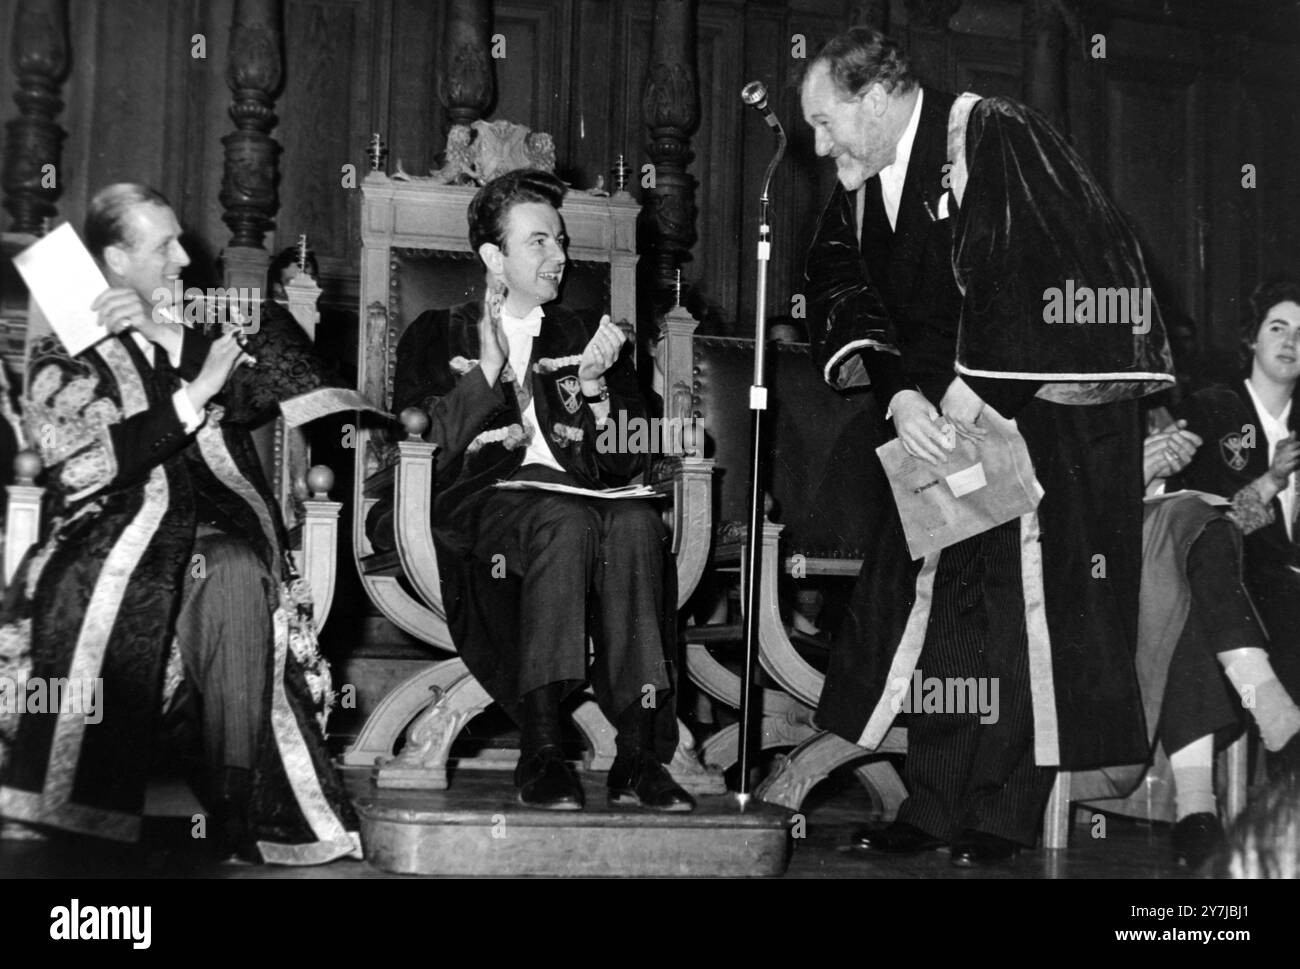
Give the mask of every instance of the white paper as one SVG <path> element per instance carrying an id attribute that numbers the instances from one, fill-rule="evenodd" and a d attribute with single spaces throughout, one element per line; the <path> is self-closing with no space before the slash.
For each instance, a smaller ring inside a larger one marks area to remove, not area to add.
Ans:
<path id="1" fill-rule="evenodd" d="M 13 263 L 23 278 L 33 299 L 69 354 L 76 355 L 110 335 L 98 324 L 98 314 L 89 307 L 109 287 L 98 266 L 70 224 L 65 223 L 13 257 Z"/>
<path id="2" fill-rule="evenodd" d="M 977 463 L 970 467 L 946 476 L 946 480 L 953 493 L 954 497 L 961 497 L 986 486 L 987 482 L 982 463 Z"/>
<path id="3" fill-rule="evenodd" d="M 310 391 L 280 402 L 281 413 L 289 427 L 297 427 L 331 414 L 355 410 L 371 412 L 392 418 L 385 411 L 376 407 L 358 391 L 347 388 L 325 387 Z"/>
<path id="4" fill-rule="evenodd" d="M 640 485 L 630 485 L 617 488 L 597 489 L 588 489 L 556 483 L 522 480 L 498 481 L 494 487 L 506 490 L 535 490 L 602 499 L 646 498 L 659 497 L 660 493 L 651 488 Z"/>

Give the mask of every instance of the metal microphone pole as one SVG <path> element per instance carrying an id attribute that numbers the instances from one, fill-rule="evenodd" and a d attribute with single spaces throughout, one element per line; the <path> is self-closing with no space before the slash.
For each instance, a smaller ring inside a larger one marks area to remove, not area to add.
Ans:
<path id="1" fill-rule="evenodd" d="M 751 416 L 750 511 L 745 575 L 747 582 L 744 613 L 744 670 L 741 682 L 739 746 L 739 805 L 743 810 L 750 798 L 750 769 L 752 726 L 752 687 L 759 644 L 758 631 L 764 511 L 762 470 L 764 466 L 763 436 L 764 416 L 767 406 L 765 375 L 767 273 L 771 252 L 771 234 L 769 222 L 769 190 L 772 176 L 785 151 L 786 136 L 778 120 L 767 105 L 766 90 L 760 82 L 751 82 L 742 90 L 742 100 L 760 111 L 777 135 L 777 149 L 767 167 L 759 203 L 759 236 L 757 250 L 757 292 L 756 296 L 753 383 L 748 397 Z"/>

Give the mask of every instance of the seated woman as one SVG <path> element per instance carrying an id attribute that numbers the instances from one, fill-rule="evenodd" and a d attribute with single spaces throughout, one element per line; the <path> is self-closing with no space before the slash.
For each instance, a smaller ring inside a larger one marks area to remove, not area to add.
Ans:
<path id="1" fill-rule="evenodd" d="M 1291 728 L 1292 715 L 1271 712 L 1281 696 L 1300 696 L 1300 563 L 1296 542 L 1296 469 L 1300 461 L 1300 444 L 1295 439 L 1297 414 L 1292 404 L 1300 374 L 1300 282 L 1287 280 L 1260 285 L 1251 298 L 1251 312 L 1240 334 L 1250 374 L 1236 386 L 1207 388 L 1190 397 L 1178 411 L 1189 430 L 1208 442 L 1170 483 L 1175 487 L 1197 489 L 1232 501 L 1230 516 L 1244 534 L 1244 581 L 1269 637 L 1268 645 L 1238 658 L 1237 678 L 1252 690 L 1271 775 L 1295 768 L 1295 754 L 1281 752 Z"/>
<path id="2" fill-rule="evenodd" d="M 1300 732 L 1300 712 L 1286 691 L 1260 687 L 1270 680 L 1265 638 L 1241 578 L 1242 540 L 1231 509 L 1196 492 L 1181 492 L 1149 498 L 1144 512 L 1142 585 L 1137 666 L 1154 758 L 1147 787 L 1139 795 L 1131 795 L 1147 772 L 1147 765 L 1074 774 L 1070 793 L 1077 800 L 1128 796 L 1129 807 L 1144 799 L 1146 813 L 1164 817 L 1165 809 L 1152 810 L 1151 800 L 1169 791 L 1172 776 L 1174 830 L 1173 845 L 1177 859 L 1196 869 L 1224 842 L 1213 789 L 1213 754 L 1241 734 L 1243 706 L 1256 720 L 1269 750 L 1300 750 L 1294 739 Z M 1185 469 L 1198 452 L 1202 440 L 1182 423 L 1148 437 L 1144 449 L 1144 477 L 1149 490 L 1159 490 L 1164 478 Z"/>

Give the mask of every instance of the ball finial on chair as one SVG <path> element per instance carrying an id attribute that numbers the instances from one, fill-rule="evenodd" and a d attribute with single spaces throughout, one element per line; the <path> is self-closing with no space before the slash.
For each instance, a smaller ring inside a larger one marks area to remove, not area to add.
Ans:
<path id="1" fill-rule="evenodd" d="M 430 423 L 427 415 L 422 409 L 415 407 L 408 407 L 401 412 L 400 419 L 408 436 L 419 440 L 428 428 Z"/>
<path id="2" fill-rule="evenodd" d="M 13 465 L 18 485 L 31 485 L 43 469 L 43 462 L 39 454 L 32 450 L 21 450 L 15 456 Z"/>
<path id="3" fill-rule="evenodd" d="M 327 499 L 335 483 L 335 474 L 327 465 L 315 465 L 309 469 L 306 478 L 306 482 L 313 498 L 320 500 Z"/>

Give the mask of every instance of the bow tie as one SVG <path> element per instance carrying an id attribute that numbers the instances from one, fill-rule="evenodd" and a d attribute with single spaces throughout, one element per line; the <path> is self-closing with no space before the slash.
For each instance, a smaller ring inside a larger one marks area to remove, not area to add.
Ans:
<path id="1" fill-rule="evenodd" d="M 501 316 L 502 326 L 507 332 L 531 336 L 535 338 L 539 335 L 544 312 L 540 306 L 536 306 L 523 318 L 515 318 L 503 309 Z"/>

